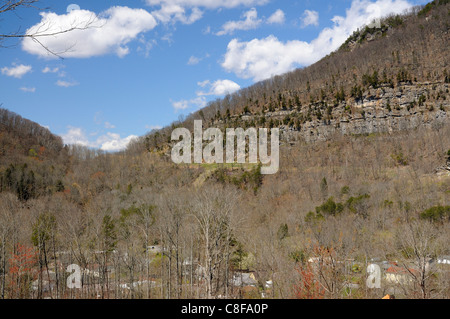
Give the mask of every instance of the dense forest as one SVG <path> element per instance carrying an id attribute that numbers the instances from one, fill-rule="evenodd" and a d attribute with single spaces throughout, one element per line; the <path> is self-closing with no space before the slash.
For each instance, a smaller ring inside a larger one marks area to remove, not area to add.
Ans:
<path id="1" fill-rule="evenodd" d="M 75 145 L 66 145 L 48 130 L 5 109 L 0 109 L 0 298 L 221 298 L 378 299 L 388 294 L 401 298 L 450 298 L 450 150 L 448 50 L 450 3 L 440 0 L 398 16 L 385 17 L 380 28 L 361 27 L 338 50 L 309 67 L 267 80 L 211 103 L 205 108 L 167 127 L 137 139 L 124 152 L 108 153 Z M 174 164 L 170 158 L 170 132 L 177 126 L 191 127 L 194 119 L 203 119 L 206 126 L 231 127 L 279 127 L 283 132 L 280 150 L 280 171 L 273 175 L 262 175 L 258 164 Z M 73 274 L 80 274 L 80 287 L 73 287 Z M 375 114 L 381 114 L 382 126 L 373 126 Z M 307 138 L 312 131 L 318 138 Z"/>

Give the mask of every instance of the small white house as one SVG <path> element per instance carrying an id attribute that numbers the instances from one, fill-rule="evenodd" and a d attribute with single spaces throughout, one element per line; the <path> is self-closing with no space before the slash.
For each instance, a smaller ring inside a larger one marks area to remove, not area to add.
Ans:
<path id="1" fill-rule="evenodd" d="M 239 287 L 246 286 L 251 286 L 256 287 L 258 283 L 253 273 L 250 273 L 238 272 L 236 273 L 235 273 L 232 279 L 232 285 Z"/>
<path id="2" fill-rule="evenodd" d="M 450 265 L 450 256 L 442 256 L 437 258 L 437 263 L 440 264 L 445 264 Z"/>

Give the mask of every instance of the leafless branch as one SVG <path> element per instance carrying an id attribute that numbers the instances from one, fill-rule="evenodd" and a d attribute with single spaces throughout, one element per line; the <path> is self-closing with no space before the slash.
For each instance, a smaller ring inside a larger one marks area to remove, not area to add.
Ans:
<path id="1" fill-rule="evenodd" d="M 50 31 L 52 26 L 50 23 L 44 23 L 38 26 L 37 30 L 32 33 L 22 32 L 19 30 L 10 33 L 0 34 L 0 42 L 1 42 L 7 39 L 22 39 L 29 38 L 53 55 L 63 59 L 62 54 L 69 52 L 75 45 L 75 43 L 68 48 L 60 52 L 56 52 L 47 46 L 38 38 L 42 38 L 60 35 L 78 30 L 86 30 L 92 28 L 99 28 L 103 26 L 102 24 L 96 25 L 94 24 L 99 21 L 98 16 L 93 14 L 87 21 L 80 22 L 74 21 L 69 28 L 56 31 Z M 35 8 L 39 10 L 43 10 L 33 5 L 40 0 L 20 0 L 18 1 L 0 1 L 0 13 L 15 11 L 21 7 L 24 8 Z M 5 47 L 4 45 L 0 44 L 0 47 Z"/>

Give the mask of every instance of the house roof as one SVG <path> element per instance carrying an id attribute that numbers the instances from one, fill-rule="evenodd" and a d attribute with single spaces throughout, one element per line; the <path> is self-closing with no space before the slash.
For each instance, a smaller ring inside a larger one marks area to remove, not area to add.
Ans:
<path id="1" fill-rule="evenodd" d="M 390 266 L 386 271 L 387 273 L 403 275 L 408 275 L 412 273 L 415 274 L 419 273 L 418 272 L 417 270 L 410 268 L 407 269 L 403 267 L 395 266 Z"/>
<path id="2" fill-rule="evenodd" d="M 255 279 L 253 273 L 245 273 L 241 272 L 243 273 L 235 273 L 232 280 L 233 285 L 238 286 L 253 286 L 258 284 L 258 283 Z"/>

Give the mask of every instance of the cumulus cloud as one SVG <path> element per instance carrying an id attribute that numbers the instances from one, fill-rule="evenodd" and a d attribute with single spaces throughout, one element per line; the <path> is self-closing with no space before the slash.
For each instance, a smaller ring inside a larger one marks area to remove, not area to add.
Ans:
<path id="1" fill-rule="evenodd" d="M 25 65 L 21 64 L 19 65 L 13 64 L 13 66 L 11 67 L 4 67 L 1 69 L 1 73 L 7 76 L 14 77 L 19 79 L 23 77 L 26 74 L 30 72 L 31 72 L 32 68 L 30 65 Z"/>
<path id="2" fill-rule="evenodd" d="M 191 24 L 203 17 L 203 11 L 199 8 L 211 10 L 222 8 L 235 8 L 239 6 L 253 6 L 266 4 L 269 0 L 146 0 L 146 3 L 150 6 L 155 7 L 155 6 L 160 8 L 151 13 L 160 21 L 164 23 L 170 23 L 180 22 L 186 24 Z"/>
<path id="3" fill-rule="evenodd" d="M 224 79 L 226 80 L 217 80 L 213 82 L 207 80 L 197 83 L 197 85 L 207 90 L 196 91 L 197 97 L 192 99 L 188 99 L 177 101 L 171 101 L 172 105 L 176 111 L 182 110 L 193 109 L 197 110 L 206 106 L 207 102 L 206 96 L 223 96 L 227 94 L 230 94 L 240 89 L 240 86 L 236 83 L 230 80 Z"/>
<path id="4" fill-rule="evenodd" d="M 47 48 L 52 52 L 66 58 L 85 58 L 113 53 L 121 57 L 129 53 L 128 43 L 136 38 L 142 33 L 153 29 L 157 24 L 156 20 L 150 13 L 143 9 L 134 9 L 126 7 L 115 6 L 97 15 L 93 12 L 86 10 L 73 10 L 66 14 L 61 15 L 51 12 L 41 12 L 41 21 L 27 30 L 26 34 L 34 34 L 38 35 L 37 39 L 42 45 L 38 43 L 31 38 L 25 38 L 22 42 L 22 47 L 26 52 L 43 57 L 54 58 L 55 56 L 43 47 Z M 74 29 L 74 30 L 64 33 L 59 33 L 60 31 Z M 56 34 L 52 36 L 41 36 L 45 34 L 52 34 Z"/>
<path id="5" fill-rule="evenodd" d="M 218 80 L 212 83 L 208 80 L 201 82 L 198 83 L 198 85 L 204 88 L 209 86 L 209 91 L 205 92 L 203 91 L 197 92 L 198 97 L 199 96 L 212 95 L 220 96 L 233 93 L 234 92 L 240 89 L 240 86 L 236 83 L 230 80 L 224 79 L 226 80 Z"/>
<path id="6" fill-rule="evenodd" d="M 184 110 L 188 109 L 193 108 L 199 109 L 205 107 L 207 103 L 206 98 L 202 96 L 198 97 L 193 99 L 188 100 L 172 101 L 171 100 L 172 105 L 176 111 L 180 110 Z"/>
<path id="7" fill-rule="evenodd" d="M 120 134 L 109 132 L 105 134 L 100 136 L 94 141 L 89 140 L 85 131 L 81 128 L 69 126 L 67 133 L 61 135 L 62 139 L 65 144 L 75 144 L 93 148 L 97 148 L 106 151 L 118 151 L 122 150 L 126 148 L 130 141 L 138 137 L 139 136 L 134 135 L 130 135 L 124 138 L 121 137 Z"/>
<path id="8" fill-rule="evenodd" d="M 285 20 L 285 16 L 284 12 L 280 9 L 278 9 L 267 19 L 267 23 L 270 24 L 283 24 Z"/>
<path id="9" fill-rule="evenodd" d="M 296 40 L 285 42 L 279 41 L 275 36 L 271 35 L 263 39 L 254 39 L 248 42 L 241 42 L 236 39 L 231 40 L 228 45 L 226 54 L 222 66 L 226 70 L 233 73 L 242 78 L 253 78 L 256 82 L 273 76 L 284 73 L 292 69 L 296 65 L 301 63 L 308 64 L 314 62 L 315 57 L 312 46 L 305 42 Z"/>
<path id="10" fill-rule="evenodd" d="M 301 19 L 303 28 L 308 26 L 311 25 L 318 26 L 319 24 L 319 16 L 318 12 L 309 10 L 305 10 L 303 15 Z"/>
<path id="11" fill-rule="evenodd" d="M 249 30 L 258 28 L 263 22 L 270 24 L 282 24 L 285 20 L 285 16 L 283 10 L 279 9 L 273 13 L 270 17 L 266 19 L 264 18 L 258 19 L 258 16 L 256 8 L 252 8 L 245 12 L 244 12 L 242 16 L 243 20 L 233 21 L 229 21 L 225 23 L 220 31 L 215 34 L 219 36 L 229 34 L 233 34 L 234 31 L 239 30 Z"/>
<path id="12" fill-rule="evenodd" d="M 254 39 L 250 41 L 241 41 L 234 39 L 229 42 L 225 56 L 221 64 L 226 71 L 235 73 L 239 77 L 247 79 L 251 78 L 255 81 L 263 80 L 289 71 L 297 67 L 310 65 L 335 50 L 358 28 L 380 17 L 380 13 L 387 15 L 392 14 L 400 14 L 413 6 L 407 0 L 379 0 L 374 2 L 367 0 L 354 0 L 350 8 L 346 10 L 346 17 L 336 16 L 332 19 L 334 25 L 321 31 L 318 37 L 310 42 L 295 40 L 283 42 L 272 35 L 262 39 Z"/>
<path id="13" fill-rule="evenodd" d="M 117 151 L 124 150 L 130 142 L 134 139 L 135 139 L 139 137 L 135 135 L 130 135 L 124 138 L 121 138 L 119 134 L 108 132 L 107 134 L 102 136 L 97 139 L 96 144 L 100 145 L 100 149 L 106 151 Z"/>
<path id="14" fill-rule="evenodd" d="M 62 138 L 64 143 L 67 144 L 76 144 L 89 147 L 91 143 L 89 141 L 86 136 L 85 132 L 80 128 L 69 126 L 68 129 L 67 133 L 61 135 L 61 139 Z"/>
<path id="15" fill-rule="evenodd" d="M 234 8 L 240 6 L 251 6 L 267 4 L 270 0 L 146 0 L 147 5 L 156 6 L 177 5 L 183 7 L 203 7 L 208 9 L 227 8 Z"/>
<path id="16" fill-rule="evenodd" d="M 154 15 L 156 19 L 164 23 L 175 22 L 180 22 L 184 24 L 191 24 L 197 21 L 203 16 L 203 12 L 199 8 L 195 7 L 191 9 L 189 16 L 187 13 L 188 10 L 181 6 L 176 4 L 167 4 L 162 6 L 159 10 L 152 11 L 152 15 Z"/>
<path id="17" fill-rule="evenodd" d="M 242 17 L 246 19 L 238 21 L 229 21 L 225 23 L 222 27 L 222 30 L 216 33 L 216 35 L 220 36 L 222 35 L 231 34 L 236 30 L 245 30 L 256 29 L 262 22 L 262 20 L 257 18 L 257 9 L 253 8 L 243 14 Z"/>

